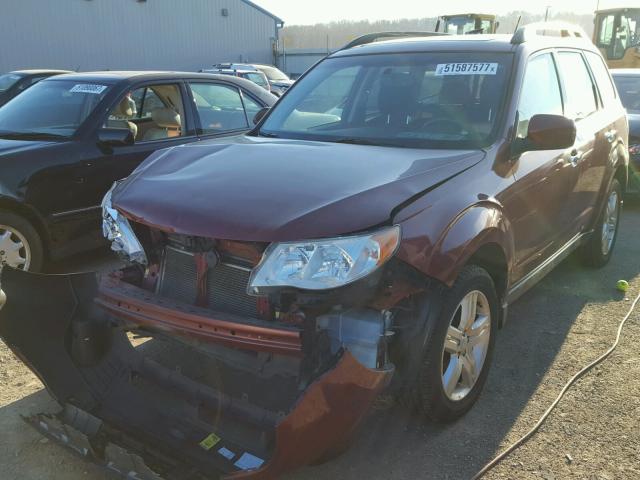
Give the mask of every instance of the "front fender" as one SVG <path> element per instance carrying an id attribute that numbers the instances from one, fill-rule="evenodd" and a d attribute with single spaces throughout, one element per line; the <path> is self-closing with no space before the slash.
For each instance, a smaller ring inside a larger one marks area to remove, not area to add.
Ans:
<path id="1" fill-rule="evenodd" d="M 503 213 L 501 205 L 497 201 L 487 200 L 471 206 L 460 212 L 442 228 L 438 228 L 439 234 L 435 235 L 432 243 L 428 235 L 422 238 L 410 238 L 406 240 L 411 249 L 401 249 L 399 255 L 403 260 L 407 261 L 427 275 L 440 281 L 448 286 L 452 286 L 460 271 L 481 247 L 491 245 L 498 246 L 507 264 L 508 273 L 512 269 L 514 258 L 514 241 L 509 221 Z M 406 230 L 411 236 L 416 230 L 416 225 L 420 223 L 419 216 L 408 220 L 411 224 Z M 435 226 L 427 223 L 427 232 Z M 424 219 L 428 222 L 428 217 Z"/>

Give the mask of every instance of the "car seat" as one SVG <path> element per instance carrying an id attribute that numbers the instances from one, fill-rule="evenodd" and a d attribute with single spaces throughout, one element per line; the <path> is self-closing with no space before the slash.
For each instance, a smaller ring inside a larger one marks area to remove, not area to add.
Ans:
<path id="1" fill-rule="evenodd" d="M 144 135 L 143 140 L 147 141 L 175 137 L 180 136 L 181 124 L 181 119 L 179 114 L 173 110 L 168 108 L 159 108 L 152 111 L 151 117 L 156 126 L 147 130 Z"/>

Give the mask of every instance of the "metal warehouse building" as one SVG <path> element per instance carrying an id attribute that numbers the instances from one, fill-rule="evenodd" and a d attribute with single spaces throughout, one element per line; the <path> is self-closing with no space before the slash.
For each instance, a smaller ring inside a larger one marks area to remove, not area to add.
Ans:
<path id="1" fill-rule="evenodd" d="M 2 0 L 0 19 L 0 73 L 12 70 L 30 68 L 55 68 L 86 71 L 91 70 L 150 69 L 195 71 L 219 62 L 274 63 L 274 53 L 277 49 L 278 33 L 284 21 L 248 0 Z"/>

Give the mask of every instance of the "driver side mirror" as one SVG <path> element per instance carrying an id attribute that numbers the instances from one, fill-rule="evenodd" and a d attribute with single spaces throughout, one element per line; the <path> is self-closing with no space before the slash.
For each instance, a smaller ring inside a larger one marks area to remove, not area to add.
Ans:
<path id="1" fill-rule="evenodd" d="M 254 126 L 255 125 L 257 125 L 267 113 L 270 109 L 270 107 L 263 107 L 262 109 L 257 112 L 253 119 Z"/>
<path id="2" fill-rule="evenodd" d="M 124 146 L 133 145 L 135 141 L 133 134 L 129 128 L 104 128 L 99 130 L 98 135 L 98 141 L 101 145 L 108 146 Z"/>
<path id="3" fill-rule="evenodd" d="M 531 117 L 528 127 L 527 137 L 522 139 L 517 139 L 514 143 L 513 153 L 516 155 L 529 151 L 552 150 L 567 148 L 571 147 L 575 143 L 576 135 L 576 126 L 574 121 L 561 115 L 545 114 L 539 114 Z"/>

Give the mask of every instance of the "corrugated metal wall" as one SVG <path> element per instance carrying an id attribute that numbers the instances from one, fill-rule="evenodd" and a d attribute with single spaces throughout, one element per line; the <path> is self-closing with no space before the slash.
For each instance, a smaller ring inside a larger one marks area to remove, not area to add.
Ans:
<path id="1" fill-rule="evenodd" d="M 193 71 L 223 61 L 263 63 L 273 63 L 272 42 L 277 33 L 274 19 L 240 0 L 149 0 L 145 2 L 134 0 L 2 0 L 0 10 L 0 72 L 25 68 L 59 68 L 84 71 L 93 70 L 143 69 L 182 70 Z M 228 16 L 222 16 L 222 8 L 228 9 Z"/>
<path id="2" fill-rule="evenodd" d="M 277 59 L 277 64 L 279 68 L 293 78 L 297 78 L 300 76 L 316 63 L 321 60 L 329 54 L 326 49 L 286 49 L 288 50 L 278 52 Z"/>

